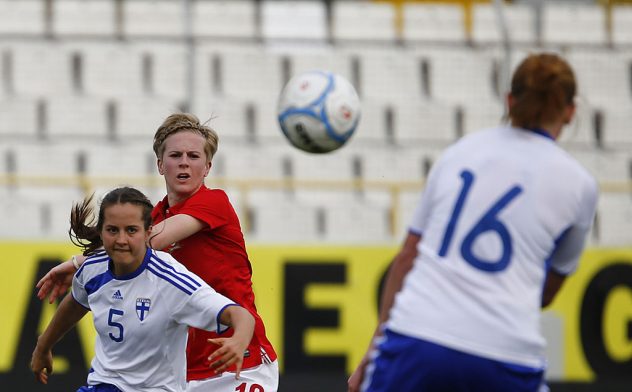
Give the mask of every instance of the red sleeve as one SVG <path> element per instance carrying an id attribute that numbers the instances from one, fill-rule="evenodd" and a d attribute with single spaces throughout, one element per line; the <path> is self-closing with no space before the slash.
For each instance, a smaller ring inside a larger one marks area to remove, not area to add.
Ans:
<path id="1" fill-rule="evenodd" d="M 215 189 L 204 192 L 198 192 L 186 201 L 182 207 L 176 212 L 179 214 L 185 214 L 193 217 L 207 224 L 209 227 L 214 229 L 225 225 L 230 222 L 232 207 L 225 192 L 219 189 Z"/>

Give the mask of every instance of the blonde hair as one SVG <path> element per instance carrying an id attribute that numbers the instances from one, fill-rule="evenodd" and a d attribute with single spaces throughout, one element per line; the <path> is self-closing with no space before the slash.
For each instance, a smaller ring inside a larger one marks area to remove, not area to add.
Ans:
<path id="1" fill-rule="evenodd" d="M 165 142 L 168 137 L 179 132 L 188 131 L 201 135 L 205 140 L 204 150 L 207 156 L 207 161 L 211 162 L 218 148 L 219 138 L 216 132 L 208 126 L 200 123 L 199 119 L 195 115 L 188 113 L 176 113 L 168 116 L 158 128 L 154 136 L 153 149 L 158 159 L 161 159 L 165 149 Z"/>
<path id="2" fill-rule="evenodd" d="M 577 89 L 575 75 L 569 64 L 558 55 L 550 53 L 530 54 L 518 67 L 514 73 L 511 83 L 511 94 L 515 102 L 509 110 L 509 116 L 514 125 L 529 129 L 537 127 L 556 120 L 568 105 L 573 104 Z"/>

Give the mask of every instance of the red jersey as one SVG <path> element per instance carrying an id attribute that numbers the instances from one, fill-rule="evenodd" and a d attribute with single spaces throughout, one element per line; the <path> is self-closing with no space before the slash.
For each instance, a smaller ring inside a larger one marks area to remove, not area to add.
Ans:
<path id="1" fill-rule="evenodd" d="M 244 239 L 238 218 L 225 192 L 218 189 L 210 189 L 203 185 L 198 191 L 189 198 L 174 206 L 169 206 L 166 197 L 156 205 L 152 213 L 153 222 L 158 223 L 176 214 L 187 214 L 205 223 L 206 227 L 189 237 L 171 245 L 165 250 L 172 254 L 176 259 L 201 278 L 218 292 L 229 298 L 251 312 L 255 320 L 254 334 L 243 362 L 243 369 L 255 367 L 265 361 L 274 361 L 277 355 L 266 336 L 263 322 L 257 313 L 251 279 L 252 273 L 251 265 L 246 251 Z M 217 347 L 209 343 L 206 339 L 219 337 L 218 333 L 190 328 L 187 346 L 187 380 L 199 380 L 208 378 L 216 375 L 209 365 L 208 357 Z M 231 330 L 220 337 L 230 336 Z"/>

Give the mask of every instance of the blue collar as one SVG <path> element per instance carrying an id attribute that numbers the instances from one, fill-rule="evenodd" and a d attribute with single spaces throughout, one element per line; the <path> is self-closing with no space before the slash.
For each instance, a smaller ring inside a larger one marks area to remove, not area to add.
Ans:
<path id="1" fill-rule="evenodd" d="M 535 127 L 533 128 L 526 128 L 529 130 L 539 135 L 543 136 L 552 140 L 555 140 L 551 134 L 547 131 L 541 128 Z"/>

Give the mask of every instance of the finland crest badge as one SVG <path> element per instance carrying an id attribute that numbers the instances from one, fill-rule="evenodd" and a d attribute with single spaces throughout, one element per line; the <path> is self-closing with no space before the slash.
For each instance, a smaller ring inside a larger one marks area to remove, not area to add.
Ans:
<path id="1" fill-rule="evenodd" d="M 136 311 L 137 315 L 141 322 L 146 318 L 150 309 L 151 303 L 151 299 L 147 298 L 137 298 L 136 301 Z"/>

